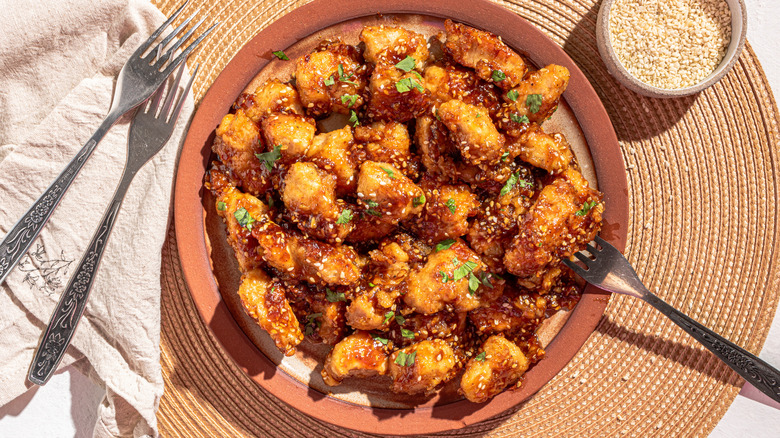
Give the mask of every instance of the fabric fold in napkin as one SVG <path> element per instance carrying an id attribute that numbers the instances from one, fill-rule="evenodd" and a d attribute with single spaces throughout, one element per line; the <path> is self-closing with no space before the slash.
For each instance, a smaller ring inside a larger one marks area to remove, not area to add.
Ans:
<path id="1" fill-rule="evenodd" d="M 117 75 L 129 56 L 166 18 L 146 0 L 65 0 L 57 2 L 14 0 L 6 8 L 12 12 L 0 15 L 3 36 L 0 40 L 0 236 L 4 236 L 60 172 L 98 127 L 109 110 Z M 125 199 L 107 247 L 83 317 L 60 368 L 77 360 L 80 368 L 107 391 L 99 408 L 95 436 L 157 436 L 156 410 L 164 389 L 159 361 L 161 251 L 168 221 L 173 177 L 177 151 L 194 104 L 190 96 L 169 142 L 136 176 Z M 26 376 L 38 342 L 57 301 L 84 252 L 116 188 L 125 163 L 130 115 L 126 115 L 109 131 L 81 171 L 37 240 L 0 288 L 0 405 L 4 405 L 29 389 Z"/>

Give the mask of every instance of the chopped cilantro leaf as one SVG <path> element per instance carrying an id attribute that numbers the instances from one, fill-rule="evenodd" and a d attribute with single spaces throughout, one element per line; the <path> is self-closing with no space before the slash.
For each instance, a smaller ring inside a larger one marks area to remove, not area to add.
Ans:
<path id="1" fill-rule="evenodd" d="M 403 329 L 402 327 L 401 332 L 402 336 L 405 338 L 410 339 L 414 339 L 415 337 L 415 335 L 413 331 L 407 329 Z"/>
<path id="2" fill-rule="evenodd" d="M 272 170 L 274 164 L 281 156 L 281 145 L 275 145 L 272 151 L 268 152 L 261 153 L 255 154 L 258 159 L 266 166 L 267 170 Z"/>
<path id="3" fill-rule="evenodd" d="M 413 207 L 416 207 L 422 205 L 426 202 L 426 198 L 424 194 L 423 194 L 418 197 L 413 198 Z"/>
<path id="4" fill-rule="evenodd" d="M 592 208 L 596 206 L 597 202 L 594 200 L 590 201 L 586 201 L 583 205 L 581 209 L 574 214 L 577 216 L 583 216 L 587 214 Z"/>
<path id="5" fill-rule="evenodd" d="M 402 325 L 405 323 L 405 319 L 402 315 L 398 314 L 400 315 L 395 315 L 395 319 L 398 325 Z"/>
<path id="6" fill-rule="evenodd" d="M 371 209 L 367 210 L 366 212 L 369 214 L 376 217 L 381 217 L 382 215 L 381 213 L 375 210 Z"/>
<path id="7" fill-rule="evenodd" d="M 273 51 L 272 54 L 276 56 L 278 59 L 288 61 L 290 60 L 288 56 L 282 51 Z"/>
<path id="8" fill-rule="evenodd" d="M 216 207 L 218 211 L 225 211 L 226 209 L 226 203 L 221 201 L 219 202 L 218 202 Z"/>
<path id="9" fill-rule="evenodd" d="M 335 80 L 333 75 L 330 76 L 324 80 L 324 85 L 329 86 L 331 86 L 335 84 Z"/>
<path id="10" fill-rule="evenodd" d="M 505 73 L 500 70 L 493 70 L 492 73 L 491 77 L 494 82 L 498 82 L 502 81 L 506 79 L 506 77 Z"/>
<path id="11" fill-rule="evenodd" d="M 399 351 L 397 356 L 394 362 L 398 365 L 403 366 L 409 366 L 413 365 L 416 355 L 416 351 L 412 352 L 411 354 L 407 354 L 403 351 Z"/>
<path id="12" fill-rule="evenodd" d="M 326 298 L 330 303 L 341 302 L 346 301 L 346 298 L 343 292 L 339 292 L 333 291 L 328 288 L 326 288 Z"/>
<path id="13" fill-rule="evenodd" d="M 388 323 L 388 321 L 394 317 L 394 312 L 392 311 L 388 311 L 384 316 L 384 322 L 382 323 Z"/>
<path id="14" fill-rule="evenodd" d="M 470 274 L 469 272 L 468 289 L 470 294 L 473 295 L 478 289 L 481 283 L 479 279 L 471 272 Z"/>
<path id="15" fill-rule="evenodd" d="M 476 262 L 470 261 L 466 261 L 460 266 L 454 270 L 454 281 L 458 281 L 468 276 L 472 273 L 474 268 L 478 266 Z"/>
<path id="16" fill-rule="evenodd" d="M 450 211 L 450 212 L 454 214 L 455 213 L 457 208 L 455 202 L 453 198 L 449 198 L 446 202 L 445 204 L 446 206 Z"/>
<path id="17" fill-rule="evenodd" d="M 447 239 L 445 240 L 440 242 L 436 245 L 435 250 L 436 252 L 448 249 L 455 243 L 455 239 Z"/>
<path id="18" fill-rule="evenodd" d="M 406 72 L 408 72 L 415 68 L 416 59 L 410 56 L 408 56 L 394 66 Z"/>
<path id="19" fill-rule="evenodd" d="M 346 106 L 349 108 L 353 106 L 355 104 L 358 97 L 357 95 L 350 94 L 346 94 L 341 96 L 341 100 L 342 104 L 346 104 L 348 102 L 350 103 Z"/>
<path id="20" fill-rule="evenodd" d="M 519 92 L 516 90 L 511 90 L 506 93 L 506 97 L 513 102 L 517 100 L 519 96 Z"/>
<path id="21" fill-rule="evenodd" d="M 368 283 L 369 287 L 373 287 L 372 288 L 376 286 L 371 282 Z"/>
<path id="22" fill-rule="evenodd" d="M 500 196 L 504 196 L 509 193 L 517 182 L 518 181 L 519 173 L 513 173 L 502 188 L 500 192 Z"/>
<path id="23" fill-rule="evenodd" d="M 245 208 L 241 207 L 235 211 L 234 216 L 238 222 L 240 226 L 241 226 L 250 230 L 252 229 L 252 224 L 256 221 Z"/>
<path id="24" fill-rule="evenodd" d="M 530 94 L 526 99 L 526 104 L 531 112 L 532 113 L 537 113 L 540 109 L 541 103 L 542 105 L 543 98 L 541 94 Z"/>
<path id="25" fill-rule="evenodd" d="M 412 89 L 416 89 L 421 93 L 425 91 L 424 87 L 416 80 L 413 78 L 404 78 L 396 82 L 396 88 L 399 93 L 405 93 L 411 91 Z"/>
<path id="26" fill-rule="evenodd" d="M 378 207 L 379 205 L 377 202 L 369 199 L 365 201 L 368 206 L 372 208 Z"/>
<path id="27" fill-rule="evenodd" d="M 379 335 L 371 334 L 371 337 L 375 340 L 383 344 L 383 345 L 387 345 L 389 341 L 388 339 L 380 337 Z"/>
<path id="28" fill-rule="evenodd" d="M 353 110 L 350 111 L 350 116 L 348 120 L 348 123 L 352 125 L 353 127 L 358 125 L 359 124 L 359 120 L 357 116 L 357 113 Z"/>
<path id="29" fill-rule="evenodd" d="M 391 179 L 396 179 L 395 174 L 394 176 L 394 171 L 390 169 L 384 167 L 380 167 L 388 176 Z"/>
<path id="30" fill-rule="evenodd" d="M 506 161 L 509 156 L 509 152 L 504 152 L 501 156 L 501 161 L 504 162 Z"/>
<path id="31" fill-rule="evenodd" d="M 485 360 L 486 354 L 486 352 L 482 351 L 484 352 L 479 353 L 475 358 L 475 360 L 480 362 Z"/>
<path id="32" fill-rule="evenodd" d="M 523 115 L 521 116 L 515 113 L 511 113 L 513 114 L 510 114 L 510 118 L 513 122 L 520 123 L 528 123 L 530 122 L 527 116 Z"/>
<path id="33" fill-rule="evenodd" d="M 345 75 L 344 73 L 344 69 L 343 64 L 339 63 L 338 65 L 338 69 L 339 81 L 354 85 L 359 85 L 355 82 L 350 80 L 354 75 L 353 73 L 348 74 L 350 75 Z"/>
<path id="34" fill-rule="evenodd" d="M 350 222 L 353 218 L 353 214 L 351 210 L 349 209 L 346 209 L 342 210 L 336 222 L 336 224 L 345 224 Z"/>

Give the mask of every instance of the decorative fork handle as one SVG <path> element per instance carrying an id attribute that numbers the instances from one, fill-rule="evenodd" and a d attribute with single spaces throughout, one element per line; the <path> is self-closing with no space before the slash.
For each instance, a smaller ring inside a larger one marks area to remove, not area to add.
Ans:
<path id="1" fill-rule="evenodd" d="M 114 112 L 110 112 L 95 132 L 55 180 L 8 232 L 0 243 L 0 285 L 27 251 L 42 229 L 83 166 L 105 134 L 121 115 Z"/>
<path id="2" fill-rule="evenodd" d="M 642 298 L 646 302 L 654 307 L 673 321 L 701 343 L 750 383 L 776 401 L 780 402 L 780 372 L 759 358 L 709 329 L 665 302 L 648 291 Z"/>
<path id="3" fill-rule="evenodd" d="M 28 375 L 28 380 L 38 385 L 44 385 L 54 372 L 70 342 L 83 313 L 105 249 L 127 190 L 134 173 L 124 174 L 115 194 L 100 223 L 82 259 L 74 272 L 53 313 L 46 330 L 39 344 Z"/>

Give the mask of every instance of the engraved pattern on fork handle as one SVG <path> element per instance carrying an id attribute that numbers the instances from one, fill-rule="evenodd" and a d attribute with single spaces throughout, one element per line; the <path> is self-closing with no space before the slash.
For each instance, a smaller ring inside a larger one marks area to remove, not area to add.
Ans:
<path id="1" fill-rule="evenodd" d="M 62 358 L 81 318 L 104 251 L 121 205 L 124 193 L 116 195 L 106 212 L 85 254 L 60 299 L 37 349 L 28 377 L 31 382 L 40 385 L 45 384 L 51 376 Z"/>
<path id="2" fill-rule="evenodd" d="M 22 258 L 39 234 L 75 178 L 100 141 L 119 116 L 114 113 L 109 113 L 95 132 L 55 180 L 8 232 L 0 243 L 0 283 L 2 283 L 10 272 Z"/>
<path id="3" fill-rule="evenodd" d="M 748 382 L 776 401 L 780 402 L 780 373 L 761 359 L 714 332 L 676 309 L 653 294 L 649 293 L 642 299 L 664 314 L 702 344 L 739 374 Z"/>

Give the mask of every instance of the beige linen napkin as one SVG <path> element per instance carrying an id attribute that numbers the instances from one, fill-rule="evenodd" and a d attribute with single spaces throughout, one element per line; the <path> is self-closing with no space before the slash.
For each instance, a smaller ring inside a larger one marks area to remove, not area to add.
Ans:
<path id="1" fill-rule="evenodd" d="M 5 233 L 48 186 L 99 125 L 109 108 L 116 76 L 131 54 L 165 18 L 149 2 L 138 0 L 65 0 L 54 2 L 15 0 L 6 3 L 0 18 L 0 170 L 0 237 Z M 156 410 L 164 389 L 159 360 L 161 251 L 167 226 L 175 160 L 184 129 L 193 108 L 191 97 L 185 106 L 174 133 L 167 145 L 137 174 L 129 190 L 111 236 L 83 318 L 60 367 L 76 361 L 106 392 L 95 428 L 95 436 L 157 436 Z M 26 377 L 37 343 L 58 299 L 82 255 L 115 190 L 125 163 L 130 116 L 126 116 L 110 130 L 88 161 L 31 249 L 0 287 L 0 406 L 5 404 L 27 391 Z"/>

